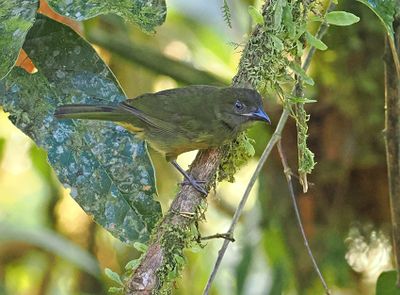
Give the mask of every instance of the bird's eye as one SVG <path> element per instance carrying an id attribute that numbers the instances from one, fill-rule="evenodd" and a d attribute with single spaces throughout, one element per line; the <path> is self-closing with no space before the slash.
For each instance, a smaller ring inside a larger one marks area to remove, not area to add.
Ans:
<path id="1" fill-rule="evenodd" d="M 238 99 L 235 103 L 235 109 L 237 110 L 241 110 L 245 107 L 244 106 Z"/>

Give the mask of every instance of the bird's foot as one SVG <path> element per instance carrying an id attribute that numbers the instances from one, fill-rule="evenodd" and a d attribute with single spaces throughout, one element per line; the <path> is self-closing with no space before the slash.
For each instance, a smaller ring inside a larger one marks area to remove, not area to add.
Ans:
<path id="1" fill-rule="evenodd" d="M 196 180 L 191 176 L 184 170 L 181 168 L 175 160 L 172 160 L 171 163 L 184 177 L 186 181 L 182 182 L 182 185 L 190 185 L 194 187 L 194 188 L 205 196 L 209 195 L 208 194 L 207 190 L 201 185 L 201 183 L 205 183 L 204 181 L 200 181 Z"/>
<path id="2" fill-rule="evenodd" d="M 207 190 L 206 190 L 202 184 L 203 184 L 207 183 L 204 181 L 196 180 L 192 178 L 192 177 L 188 175 L 189 176 L 184 178 L 186 179 L 181 183 L 182 186 L 186 185 L 190 185 L 192 186 L 198 191 L 204 195 L 207 196 L 208 194 Z"/>

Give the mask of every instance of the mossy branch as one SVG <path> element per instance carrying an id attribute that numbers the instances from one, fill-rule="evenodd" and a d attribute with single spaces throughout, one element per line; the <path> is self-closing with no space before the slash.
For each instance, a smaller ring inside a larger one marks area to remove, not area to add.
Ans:
<path id="1" fill-rule="evenodd" d="M 241 86 L 252 87 L 262 91 L 269 87 L 280 89 L 279 82 L 295 81 L 288 71 L 289 58 L 299 53 L 297 40 L 304 32 L 308 7 L 304 6 L 306 2 L 299 0 L 265 0 L 262 10 L 263 23 L 256 25 L 244 49 L 237 74 L 233 79 L 233 86 Z M 183 265 L 179 263 L 177 257 L 182 257 L 183 250 L 194 240 L 193 233 L 190 229 L 200 220 L 205 206 L 205 200 L 192 186 L 184 186 L 174 200 L 168 212 L 155 229 L 147 251 L 144 255 L 139 265 L 127 282 L 127 294 L 168 294 L 179 270 Z M 247 146 L 240 139 L 235 142 L 219 148 L 200 151 L 191 166 L 190 173 L 196 179 L 204 180 L 208 187 L 214 186 L 218 174 L 228 178 L 232 176 L 238 163 L 235 159 L 243 157 L 243 146 Z M 291 112 L 285 108 L 278 125 L 281 132 Z M 280 133 L 275 133 L 264 155 L 266 160 L 272 148 L 280 137 Z M 173 239 L 173 248 L 165 243 Z M 177 238 L 175 230 L 179 233 Z"/>

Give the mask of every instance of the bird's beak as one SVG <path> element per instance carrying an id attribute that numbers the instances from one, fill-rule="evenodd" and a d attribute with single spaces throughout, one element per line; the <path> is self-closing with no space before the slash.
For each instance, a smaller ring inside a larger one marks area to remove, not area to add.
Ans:
<path id="1" fill-rule="evenodd" d="M 256 111 L 251 113 L 243 114 L 242 115 L 249 117 L 254 120 L 264 121 L 270 124 L 271 124 L 271 121 L 269 117 L 260 106 Z"/>

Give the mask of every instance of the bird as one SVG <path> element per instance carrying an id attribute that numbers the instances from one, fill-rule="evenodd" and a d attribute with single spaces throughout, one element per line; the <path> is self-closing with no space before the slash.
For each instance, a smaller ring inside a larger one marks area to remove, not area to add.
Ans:
<path id="1" fill-rule="evenodd" d="M 80 119 L 114 121 L 129 131 L 134 133 L 141 139 L 147 141 L 152 148 L 164 155 L 166 159 L 183 175 L 186 180 L 183 184 L 190 184 L 197 190 L 206 196 L 208 193 L 201 184 L 203 181 L 196 180 L 175 162 L 179 154 L 194 150 L 201 150 L 213 147 L 217 147 L 236 137 L 240 132 L 246 130 L 254 121 L 263 121 L 271 124 L 270 119 L 263 109 L 261 96 L 255 89 L 236 87 L 222 87 L 206 85 L 193 85 L 184 87 L 165 90 L 153 93 L 146 93 L 134 98 L 127 99 L 119 103 L 111 105 L 85 104 L 70 104 L 58 106 L 55 111 L 54 116 L 58 119 Z"/>

